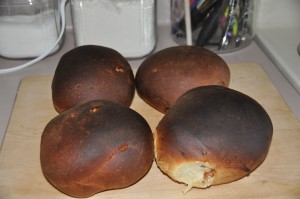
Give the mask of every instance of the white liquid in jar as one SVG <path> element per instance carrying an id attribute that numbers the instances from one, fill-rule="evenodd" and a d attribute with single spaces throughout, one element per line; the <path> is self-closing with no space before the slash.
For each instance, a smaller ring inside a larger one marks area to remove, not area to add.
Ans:
<path id="1" fill-rule="evenodd" d="M 76 44 L 78 46 L 92 44 L 106 46 L 116 50 L 126 57 L 138 57 L 143 56 L 151 52 L 155 45 L 155 11 L 154 0 L 116 0 L 112 1 L 100 0 L 72 0 L 72 15 Z"/>
<path id="2" fill-rule="evenodd" d="M 41 14 L 27 16 L 23 15 L 9 16 L 0 16 L 0 55 L 4 57 L 11 58 L 26 58 L 35 57 L 41 54 L 51 47 L 57 39 L 58 35 L 58 31 L 54 17 L 54 12 L 49 12 Z M 59 48 L 57 47 L 53 52 Z"/>

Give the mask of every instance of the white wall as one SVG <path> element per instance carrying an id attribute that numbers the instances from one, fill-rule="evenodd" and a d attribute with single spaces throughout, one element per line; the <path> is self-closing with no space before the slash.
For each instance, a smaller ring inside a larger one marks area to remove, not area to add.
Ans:
<path id="1" fill-rule="evenodd" d="M 255 0 L 257 4 L 257 11 L 256 24 L 258 28 L 272 28 L 293 27 L 297 26 L 300 27 L 300 0 Z M 299 38 L 300 40 L 300 36 L 299 34 Z"/>

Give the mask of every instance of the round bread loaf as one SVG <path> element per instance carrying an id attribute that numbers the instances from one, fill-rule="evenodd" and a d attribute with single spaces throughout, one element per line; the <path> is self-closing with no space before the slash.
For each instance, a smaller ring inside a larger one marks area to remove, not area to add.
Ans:
<path id="1" fill-rule="evenodd" d="M 57 116 L 50 121 L 45 128 L 42 135 L 41 142 L 40 157 L 42 170 L 46 178 L 52 185 L 65 194 L 75 197 L 88 197 L 105 190 L 123 188 L 132 185 L 142 178 L 148 171 L 152 165 L 154 157 L 154 149 L 152 132 L 147 122 L 136 112 L 131 109 L 109 101 L 95 100 L 73 107 Z"/>
<path id="2" fill-rule="evenodd" d="M 112 101 L 129 107 L 131 105 L 134 95 L 135 88 L 133 71 L 125 58 L 115 50 L 105 47 L 92 45 L 83 46 L 77 47 L 64 54 L 61 58 L 57 66 L 52 83 L 52 98 L 55 109 L 60 113 L 76 105 L 92 100 L 97 100 L 99 99 Z"/>
<path id="3" fill-rule="evenodd" d="M 266 157 L 270 146 L 273 132 L 273 127 L 269 116 L 262 106 L 253 99 L 246 95 L 234 90 L 220 86 L 203 86 L 191 90 L 182 95 L 175 104 L 165 115 L 159 123 L 154 135 L 155 155 L 157 164 L 162 171 L 174 180 L 183 183 L 187 185 L 186 192 L 193 187 L 204 188 L 209 186 L 232 182 L 246 176 L 261 164 Z"/>
<path id="4" fill-rule="evenodd" d="M 166 112 L 184 92 L 196 87 L 206 85 L 213 85 L 228 86 L 230 79 L 230 71 L 227 65 L 223 59 L 213 52 L 201 47 L 193 46 L 176 46 L 174 47 L 167 48 L 153 54 L 143 61 L 138 70 L 136 76 L 136 85 L 139 96 L 146 102 L 162 113 Z"/>

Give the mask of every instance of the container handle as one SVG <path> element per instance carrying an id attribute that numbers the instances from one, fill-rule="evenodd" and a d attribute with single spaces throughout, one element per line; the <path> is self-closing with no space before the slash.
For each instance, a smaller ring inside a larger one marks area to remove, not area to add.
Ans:
<path id="1" fill-rule="evenodd" d="M 14 72 L 28 67 L 40 61 L 46 57 L 54 50 L 61 40 L 64 34 L 65 26 L 65 8 L 66 2 L 69 0 L 61 0 L 59 10 L 60 8 L 61 26 L 61 30 L 59 36 L 53 45 L 46 51 L 37 57 L 28 62 L 24 64 L 8 68 L 0 69 L 0 74 L 4 74 Z"/>

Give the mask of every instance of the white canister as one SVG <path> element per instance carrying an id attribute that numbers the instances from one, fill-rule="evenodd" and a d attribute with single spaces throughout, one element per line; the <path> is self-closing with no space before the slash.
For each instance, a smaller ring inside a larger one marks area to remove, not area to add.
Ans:
<path id="1" fill-rule="evenodd" d="M 87 45 L 99 45 L 109 47 L 114 49 L 121 53 L 124 57 L 131 58 L 141 57 L 148 54 L 153 50 L 156 43 L 155 4 L 155 0 L 71 0 L 71 7 L 72 17 L 76 46 Z"/>
<path id="2" fill-rule="evenodd" d="M 58 37 L 60 29 L 58 8 L 58 4 L 57 0 L 0 0 L 0 56 L 11 58 L 27 58 L 36 57 L 43 53 L 51 47 Z M 58 47 L 52 51 L 52 52 L 56 51 Z"/>

